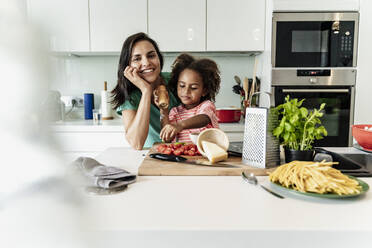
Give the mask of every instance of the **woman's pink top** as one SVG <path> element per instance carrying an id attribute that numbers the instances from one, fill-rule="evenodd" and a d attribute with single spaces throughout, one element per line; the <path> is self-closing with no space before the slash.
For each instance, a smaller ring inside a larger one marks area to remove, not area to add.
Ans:
<path id="1" fill-rule="evenodd" d="M 216 108 L 213 102 L 206 100 L 201 103 L 197 106 L 191 109 L 186 109 L 182 104 L 178 106 L 171 109 L 169 115 L 169 119 L 170 123 L 178 123 L 182 121 L 190 118 L 197 115 L 202 114 L 209 116 L 211 122 L 204 127 L 200 128 L 190 129 L 186 129 L 177 134 L 176 138 L 173 142 L 177 141 L 178 142 L 192 142 L 189 136 L 190 133 L 199 133 L 208 128 L 219 128 L 218 119 L 216 113 Z"/>

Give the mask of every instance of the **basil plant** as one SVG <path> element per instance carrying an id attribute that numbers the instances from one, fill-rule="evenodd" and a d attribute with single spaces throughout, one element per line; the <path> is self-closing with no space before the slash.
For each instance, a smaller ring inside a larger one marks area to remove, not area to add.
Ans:
<path id="1" fill-rule="evenodd" d="M 322 110 L 324 109 L 326 103 L 322 103 L 319 109 L 315 109 L 310 111 L 305 107 L 301 107 L 304 100 L 299 101 L 296 98 L 292 99 L 287 95 L 284 103 L 275 108 L 279 115 L 280 123 L 273 131 L 273 135 L 277 137 L 282 145 L 290 149 L 303 151 L 312 149 L 312 145 L 315 140 L 321 139 L 325 136 L 327 136 L 327 131 L 324 126 L 322 126 L 319 118 L 323 116 Z"/>

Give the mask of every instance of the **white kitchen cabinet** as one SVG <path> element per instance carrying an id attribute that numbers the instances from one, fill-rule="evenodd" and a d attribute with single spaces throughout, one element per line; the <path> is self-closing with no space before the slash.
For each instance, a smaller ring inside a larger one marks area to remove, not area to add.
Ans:
<path id="1" fill-rule="evenodd" d="M 116 119 L 107 121 L 102 121 L 102 125 L 97 125 L 93 123 L 93 120 L 81 120 L 77 119 L 75 120 L 69 120 L 61 122 L 58 122 L 51 124 L 51 135 L 59 146 L 60 150 L 68 161 L 71 161 L 80 156 L 85 156 L 94 157 L 108 148 L 113 147 L 130 147 L 125 138 L 124 128 L 120 119 Z"/>
<path id="2" fill-rule="evenodd" d="M 148 32 L 150 36 L 157 41 L 161 51 L 165 52 L 192 51 L 205 51 L 206 27 L 205 23 L 206 17 L 206 0 L 148 0 Z"/>
<path id="3" fill-rule="evenodd" d="M 138 0 L 134 1 L 130 0 L 89 0 L 90 26 L 91 50 L 93 52 L 117 52 L 121 50 L 124 40 L 129 36 L 135 33 L 142 32 L 147 33 L 147 0 Z"/>
<path id="4" fill-rule="evenodd" d="M 80 156 L 85 156 L 94 157 L 100 153 L 108 148 L 113 147 L 130 147 L 127 141 L 126 142 L 124 131 L 120 132 L 111 132 L 93 131 L 88 132 L 53 132 L 52 136 L 56 141 L 61 151 L 65 158 L 71 161 L 75 159 Z"/>
<path id="5" fill-rule="evenodd" d="M 264 51 L 265 17 L 265 0 L 231 0 L 219 1 L 207 0 L 207 51 Z"/>
<path id="6" fill-rule="evenodd" d="M 273 0 L 273 10 L 276 11 L 359 11 L 359 0 L 315 0 Z"/>
<path id="7" fill-rule="evenodd" d="M 27 10 L 28 16 L 32 22 L 39 27 L 40 27 L 47 37 L 50 50 L 61 52 L 80 52 L 80 51 L 84 52 L 89 51 L 89 28 L 88 5 L 88 0 L 27 0 Z"/>

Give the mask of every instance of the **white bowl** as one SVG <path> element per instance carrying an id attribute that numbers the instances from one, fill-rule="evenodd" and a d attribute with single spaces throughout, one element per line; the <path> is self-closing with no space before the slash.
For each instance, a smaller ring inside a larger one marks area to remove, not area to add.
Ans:
<path id="1" fill-rule="evenodd" d="M 198 135 L 197 142 L 197 147 L 199 151 L 202 155 L 206 157 L 206 155 L 202 147 L 202 141 L 208 141 L 216 144 L 222 148 L 227 151 L 229 146 L 229 141 L 227 135 L 222 130 L 215 128 L 210 128 L 203 131 Z"/>

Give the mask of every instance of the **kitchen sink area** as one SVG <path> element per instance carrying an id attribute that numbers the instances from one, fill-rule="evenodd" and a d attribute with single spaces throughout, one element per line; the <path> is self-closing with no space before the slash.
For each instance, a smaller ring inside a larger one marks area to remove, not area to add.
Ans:
<path id="1" fill-rule="evenodd" d="M 372 177 L 372 154 L 366 153 L 360 153 L 336 152 L 331 149 L 327 150 L 327 148 L 316 148 L 316 153 L 320 153 L 330 155 L 333 162 L 338 162 L 338 164 L 334 164 L 333 167 L 339 170 L 343 173 L 351 176 L 358 177 Z M 354 150 L 357 151 L 356 149 L 352 149 Z"/>

